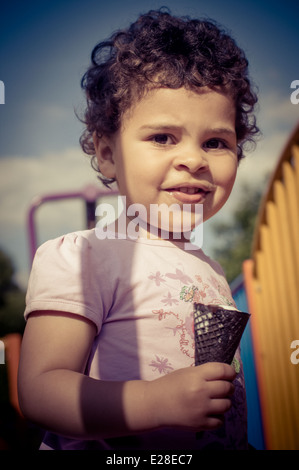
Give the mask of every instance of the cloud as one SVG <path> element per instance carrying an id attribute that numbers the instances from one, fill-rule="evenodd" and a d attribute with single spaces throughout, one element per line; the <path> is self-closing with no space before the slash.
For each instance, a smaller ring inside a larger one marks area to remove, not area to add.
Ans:
<path id="1" fill-rule="evenodd" d="M 87 158 L 77 148 L 65 150 L 59 153 L 50 153 L 46 154 L 41 157 L 24 157 L 20 156 L 1 158 L 0 163 L 1 184 L 0 193 L 1 201 L 0 214 L 1 224 L 5 223 L 16 224 L 24 214 L 35 196 L 64 191 L 80 189 L 85 185 L 96 180 Z"/>
<path id="2" fill-rule="evenodd" d="M 238 179 L 242 182 L 247 182 L 253 185 L 260 185 L 267 175 L 273 172 L 288 141 L 293 131 L 298 124 L 299 120 L 299 105 L 292 104 L 289 97 L 281 96 L 276 92 L 271 90 L 262 95 L 259 103 L 260 111 L 257 117 L 259 126 L 261 131 L 261 135 L 257 142 L 256 148 L 253 152 L 248 154 L 240 166 Z"/>
<path id="3" fill-rule="evenodd" d="M 69 118 L 70 114 L 70 109 L 66 108 L 68 107 L 63 107 L 56 104 L 47 104 L 47 105 L 43 107 L 43 111 L 44 117 L 53 120 L 65 121 L 65 119 Z"/>
<path id="4" fill-rule="evenodd" d="M 259 123 L 263 132 L 268 136 L 269 135 L 274 136 L 277 132 L 285 134 L 285 131 L 290 132 L 296 125 L 299 119 L 299 105 L 293 104 L 290 99 L 292 91 L 290 87 L 288 97 L 279 95 L 277 91 L 271 90 L 261 96 L 259 102 L 260 109 L 259 118 Z"/>
<path id="5" fill-rule="evenodd" d="M 20 156 L 0 158 L 0 198 L 1 202 L 0 209 L 0 245 L 12 258 L 16 267 L 18 280 L 24 285 L 28 277 L 29 265 L 29 246 L 27 238 L 27 212 L 34 197 L 60 192 L 75 191 L 80 190 L 89 184 L 99 185 L 95 172 L 91 169 L 88 157 L 84 156 L 78 148 L 70 148 L 61 152 L 45 154 L 41 157 L 26 157 Z M 40 238 L 50 238 L 64 229 L 68 232 L 81 226 L 78 203 L 74 204 L 66 203 L 60 203 L 46 204 L 36 212 Z"/>

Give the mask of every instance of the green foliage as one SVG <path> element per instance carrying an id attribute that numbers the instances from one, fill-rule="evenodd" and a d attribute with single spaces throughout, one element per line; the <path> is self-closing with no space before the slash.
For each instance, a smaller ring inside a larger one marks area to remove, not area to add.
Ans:
<path id="1" fill-rule="evenodd" d="M 237 207 L 233 213 L 230 221 L 223 221 L 215 222 L 211 227 L 214 233 L 217 237 L 217 246 L 213 250 L 213 256 L 221 265 L 225 272 L 228 282 L 232 282 L 242 271 L 242 263 L 251 256 L 251 249 L 255 224 L 262 193 L 260 189 L 255 189 L 244 183 Z"/>
<path id="2" fill-rule="evenodd" d="M 2 292 L 6 288 L 10 286 L 12 279 L 14 270 L 13 267 L 12 263 L 9 257 L 0 249 L 0 292 Z"/>
<path id="3" fill-rule="evenodd" d="M 7 334 L 16 332 L 21 333 L 23 332 L 25 325 L 24 317 L 23 317 L 25 305 L 25 294 L 15 283 L 13 279 L 14 271 L 13 265 L 9 257 L 0 249 L 0 337 L 4 336 Z"/>
<path id="4" fill-rule="evenodd" d="M 5 364 L 0 364 L 0 450 L 25 451 L 38 450 L 42 437 L 42 431 L 20 416 L 10 401 L 9 389 L 10 385 L 8 373 L 9 358 L 5 356 Z M 14 267 L 9 257 L 0 249 L 0 338 L 10 333 L 23 333 L 25 325 L 24 317 L 25 299 L 25 294 L 16 284 L 13 279 L 14 273 Z"/>

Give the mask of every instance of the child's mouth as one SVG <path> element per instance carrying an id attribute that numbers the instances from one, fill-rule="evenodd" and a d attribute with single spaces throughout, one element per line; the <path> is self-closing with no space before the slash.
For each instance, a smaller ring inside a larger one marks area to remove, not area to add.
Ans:
<path id="1" fill-rule="evenodd" d="M 202 188 L 194 187 L 187 187 L 181 186 L 183 187 L 171 188 L 167 189 L 167 192 L 173 197 L 179 201 L 185 203 L 194 204 L 203 202 L 210 191 L 206 190 Z"/>
<path id="2" fill-rule="evenodd" d="M 177 191 L 187 194 L 196 194 L 200 192 L 202 193 L 205 192 L 205 191 L 199 188 L 183 187 L 179 188 L 175 188 L 170 190 L 170 192 Z"/>

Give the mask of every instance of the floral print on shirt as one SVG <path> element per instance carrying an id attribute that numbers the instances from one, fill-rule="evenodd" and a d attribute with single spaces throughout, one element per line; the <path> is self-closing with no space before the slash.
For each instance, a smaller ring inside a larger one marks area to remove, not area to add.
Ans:
<path id="1" fill-rule="evenodd" d="M 148 279 L 155 284 L 158 290 L 161 290 L 160 308 L 153 309 L 152 313 L 159 321 L 163 322 L 164 328 L 172 331 L 174 336 L 176 336 L 178 346 L 182 354 L 190 358 L 190 365 L 194 366 L 194 335 L 193 312 L 193 303 L 198 302 L 223 305 L 234 306 L 234 304 L 228 284 L 220 278 L 217 278 L 211 274 L 205 280 L 198 274 L 192 278 L 184 272 L 181 267 L 177 267 L 173 272 L 162 273 L 158 271 L 149 274 Z M 153 370 L 159 374 L 166 374 L 172 371 L 173 368 L 168 359 L 162 355 L 155 354 L 149 365 Z M 235 360 L 235 365 L 237 370 L 239 361 Z M 184 305 L 190 305 L 186 312 Z"/>

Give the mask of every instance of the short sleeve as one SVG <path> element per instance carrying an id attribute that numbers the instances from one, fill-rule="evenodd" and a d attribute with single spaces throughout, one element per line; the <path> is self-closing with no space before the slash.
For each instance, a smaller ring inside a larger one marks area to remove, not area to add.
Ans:
<path id="1" fill-rule="evenodd" d="M 72 233 L 47 242 L 40 246 L 37 251 L 34 259 L 29 281 L 26 298 L 25 320 L 31 312 L 45 310 L 67 312 L 85 317 L 95 324 L 98 332 L 100 331 L 103 319 L 104 307 L 99 284 L 93 274 L 93 267 L 95 255 L 94 250 L 88 239 L 78 233 Z"/>

